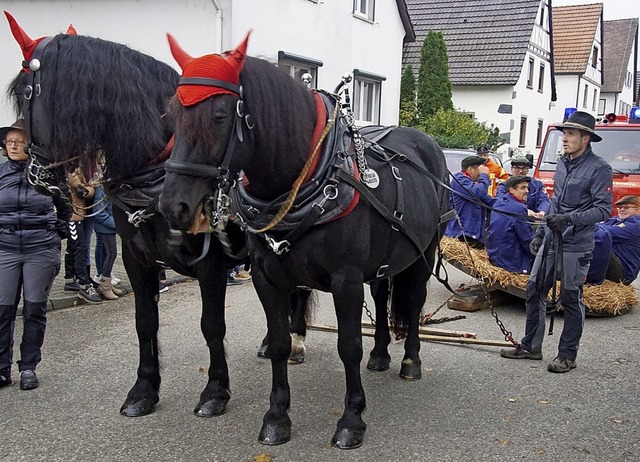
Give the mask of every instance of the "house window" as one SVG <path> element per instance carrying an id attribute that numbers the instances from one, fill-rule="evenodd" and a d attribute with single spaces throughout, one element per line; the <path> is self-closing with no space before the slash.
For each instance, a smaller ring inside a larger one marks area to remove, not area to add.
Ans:
<path id="1" fill-rule="evenodd" d="M 592 64 L 591 62 L 592 67 L 597 68 L 597 66 L 599 55 L 599 50 L 597 46 L 594 46 L 592 52 Z"/>
<path id="2" fill-rule="evenodd" d="M 605 114 L 606 104 L 606 99 L 601 99 L 599 100 L 598 111 L 598 115 L 603 115 Z"/>
<path id="3" fill-rule="evenodd" d="M 589 87 L 588 85 L 585 85 L 583 96 L 583 100 L 582 105 L 583 108 L 587 108 L 588 95 Z"/>
<path id="4" fill-rule="evenodd" d="M 540 11 L 539 25 L 542 27 L 544 27 L 545 15 L 545 8 L 544 4 L 543 4 Z"/>
<path id="5" fill-rule="evenodd" d="M 533 88 L 533 84 L 534 66 L 534 60 L 533 58 L 529 58 L 528 76 L 527 79 L 527 88 Z"/>
<path id="6" fill-rule="evenodd" d="M 380 120 L 381 92 L 382 81 L 386 80 L 386 77 L 370 73 L 355 69 L 353 73 L 354 74 L 353 95 L 353 110 L 355 119 L 360 122 L 378 124 Z"/>
<path id="7" fill-rule="evenodd" d="M 354 0 L 353 7 L 353 14 L 356 16 L 367 20 L 373 22 L 374 18 L 375 0 Z"/>
<path id="8" fill-rule="evenodd" d="M 542 93 L 544 88 L 545 70 L 545 66 L 544 64 L 540 64 L 539 72 L 538 87 L 538 92 Z"/>
<path id="9" fill-rule="evenodd" d="M 278 51 L 278 66 L 284 70 L 297 81 L 301 82 L 304 74 L 311 74 L 311 82 L 310 84 L 312 88 L 317 88 L 317 82 L 318 68 L 324 65 L 322 61 L 302 56 L 296 55 L 282 51 Z"/>
<path id="10" fill-rule="evenodd" d="M 542 119 L 538 119 L 537 128 L 536 143 L 536 147 L 539 148 L 542 146 L 543 130 L 543 121 Z"/>
<path id="11" fill-rule="evenodd" d="M 526 141 L 527 116 L 522 116 L 520 122 L 519 146 L 520 147 L 525 147 Z"/>
<path id="12" fill-rule="evenodd" d="M 598 99 L 598 91 L 596 87 L 593 92 L 593 98 L 592 107 L 592 111 L 594 111 L 596 110 L 596 106 Z"/>

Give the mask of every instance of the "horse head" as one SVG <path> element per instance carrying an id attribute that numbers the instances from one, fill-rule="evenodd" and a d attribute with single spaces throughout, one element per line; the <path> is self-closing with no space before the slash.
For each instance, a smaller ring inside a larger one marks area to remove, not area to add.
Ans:
<path id="1" fill-rule="evenodd" d="M 171 52 L 183 71 L 176 94 L 169 103 L 169 114 L 174 122 L 175 141 L 171 157 L 165 164 L 166 174 L 165 182 L 159 203 L 159 209 L 173 228 L 194 233 L 211 231 L 220 218 L 228 216 L 229 200 L 227 194 L 239 165 L 251 148 L 253 123 L 250 116 L 246 114 L 240 82 L 240 74 L 244 65 L 249 34 L 233 51 L 220 54 L 210 54 L 195 58 L 185 52 L 172 36 L 168 35 Z"/>
<path id="2" fill-rule="evenodd" d="M 41 37 L 33 40 L 17 22 L 11 14 L 5 11 L 5 15 L 9 23 L 11 31 L 23 54 L 22 69 L 10 85 L 9 92 L 13 97 L 17 112 L 25 118 L 27 134 L 29 141 L 24 150 L 30 155 L 26 171 L 28 182 L 40 193 L 46 195 L 66 194 L 66 170 L 64 164 L 56 161 L 55 157 L 48 147 L 48 141 L 50 137 L 50 125 L 34 123 L 42 118 L 43 109 L 40 96 L 42 91 L 41 82 L 42 57 L 44 50 L 53 37 Z M 70 24 L 65 35 L 77 35 L 75 28 Z"/>

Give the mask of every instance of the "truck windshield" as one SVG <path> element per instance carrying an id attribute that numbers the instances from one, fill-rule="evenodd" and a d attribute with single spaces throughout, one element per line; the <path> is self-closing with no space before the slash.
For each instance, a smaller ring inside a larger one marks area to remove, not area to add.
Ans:
<path id="1" fill-rule="evenodd" d="M 609 128 L 596 131 L 603 138 L 600 142 L 592 144 L 592 148 L 595 153 L 609 163 L 615 173 L 640 173 L 640 132 L 633 130 L 628 130 Z M 555 171 L 557 161 L 562 153 L 562 132 L 553 128 L 548 134 L 544 149 L 541 155 L 539 170 L 544 171 Z"/>

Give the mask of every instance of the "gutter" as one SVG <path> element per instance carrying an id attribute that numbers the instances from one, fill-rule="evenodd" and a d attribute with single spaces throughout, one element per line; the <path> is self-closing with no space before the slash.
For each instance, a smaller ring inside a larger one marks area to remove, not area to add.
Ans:
<path id="1" fill-rule="evenodd" d="M 222 29 L 222 9 L 219 4 L 217 0 L 211 0 L 214 7 L 216 11 L 214 28 L 215 26 L 215 38 L 214 49 L 218 52 L 223 52 L 222 43 L 223 32 Z"/>

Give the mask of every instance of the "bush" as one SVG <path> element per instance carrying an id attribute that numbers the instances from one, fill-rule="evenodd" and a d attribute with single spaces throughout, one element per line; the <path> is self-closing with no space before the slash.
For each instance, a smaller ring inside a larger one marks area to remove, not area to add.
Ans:
<path id="1" fill-rule="evenodd" d="M 499 138 L 499 129 L 492 125 L 488 127 L 485 123 L 478 122 L 469 114 L 451 109 L 447 110 L 443 109 L 439 109 L 433 114 L 419 121 L 418 128 L 431 136 L 440 146 L 450 148 L 476 148 L 482 145 L 487 146 L 490 150 L 494 151 L 505 142 Z"/>

